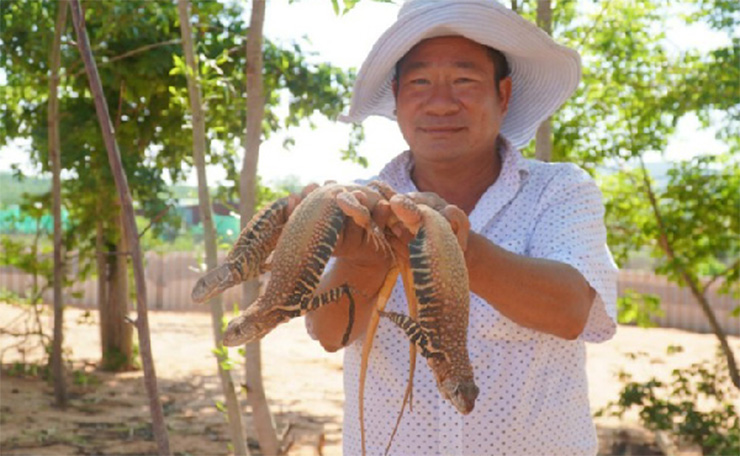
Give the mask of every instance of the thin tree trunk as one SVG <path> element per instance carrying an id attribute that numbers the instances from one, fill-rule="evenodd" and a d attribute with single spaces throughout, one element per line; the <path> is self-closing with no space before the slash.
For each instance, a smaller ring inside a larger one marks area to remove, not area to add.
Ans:
<path id="1" fill-rule="evenodd" d="M 264 112 L 264 99 L 262 73 L 263 69 L 262 54 L 263 28 L 265 13 L 265 0 L 253 0 L 249 30 L 247 40 L 247 55 L 246 76 L 247 90 L 246 147 L 240 179 L 240 202 L 241 226 L 244 227 L 254 214 L 256 202 L 256 176 Z M 260 341 L 246 345 L 246 374 L 247 398 L 253 412 L 253 420 L 258 440 L 263 454 L 271 456 L 279 453 L 279 444 L 273 419 L 268 406 L 262 381 Z M 255 280 L 243 285 L 242 308 L 248 307 L 257 296 L 258 287 Z"/>
<path id="2" fill-rule="evenodd" d="M 108 320 L 108 262 L 106 259 L 105 251 L 106 247 L 105 242 L 105 236 L 103 228 L 103 221 L 99 219 L 95 224 L 95 256 L 98 275 L 98 312 L 100 316 L 100 359 L 103 359 L 105 351 L 103 342 L 108 337 L 107 330 L 103 322 Z M 99 194 L 97 205 L 99 215 L 102 211 L 102 202 Z"/>
<path id="3" fill-rule="evenodd" d="M 518 4 L 517 0 L 511 0 L 511 7 L 512 11 L 519 13 L 518 12 Z"/>
<path id="4" fill-rule="evenodd" d="M 90 47 L 84 20 L 84 15 L 79 0 L 70 0 L 79 50 L 84 62 L 95 104 L 96 111 L 104 139 L 111 168 L 122 205 L 125 225 L 124 231 L 131 251 L 133 262 L 137 301 L 137 325 L 144 376 L 145 386 L 147 390 L 152 421 L 153 432 L 160 456 L 170 455 L 169 441 L 161 404 L 159 400 L 156 374 L 152 357 L 147 308 L 147 296 L 143 265 L 136 226 L 131 195 L 121 161 L 121 156 L 115 139 L 107 104 L 100 79 Z"/>
<path id="5" fill-rule="evenodd" d="M 675 264 L 679 274 L 689 287 L 694 297 L 697 301 L 708 320 L 712 329 L 720 344 L 721 350 L 726 359 L 729 373 L 732 382 L 736 388 L 740 389 L 740 373 L 732 350 L 728 343 L 726 335 L 717 318 L 706 297 L 706 288 L 702 291 L 697 283 L 694 279 L 676 260 L 676 256 L 672 246 L 666 234 L 667 229 L 663 220 L 657 200 L 652 188 L 644 162 L 640 159 L 643 176 L 643 181 L 653 213 L 656 219 L 659 230 L 659 244 L 669 259 Z"/>
<path id="6" fill-rule="evenodd" d="M 66 24 L 67 12 L 67 2 L 63 0 L 58 3 L 58 9 L 51 54 L 49 90 L 48 123 L 48 141 L 52 172 L 52 188 L 53 202 L 52 207 L 54 223 L 54 282 L 53 286 L 54 316 L 53 344 L 51 357 L 54 386 L 55 403 L 59 407 L 66 407 L 67 397 L 65 373 L 62 353 L 63 343 L 63 292 L 64 274 L 61 215 L 61 177 L 59 119 L 58 92 L 59 79 L 61 36 Z"/>
<path id="7" fill-rule="evenodd" d="M 103 360 L 105 355 L 105 346 L 103 341 L 107 340 L 108 336 L 107 326 L 103 323 L 109 320 L 108 313 L 108 281 L 109 277 L 108 268 L 108 264 L 106 256 L 106 246 L 104 236 L 103 220 L 96 221 L 96 261 L 98 278 L 97 301 L 100 322 L 101 360 Z M 98 213 L 102 213 L 100 206 L 102 202 L 99 195 L 98 200 Z"/>
<path id="8" fill-rule="evenodd" d="M 193 141 L 193 157 L 198 179 L 198 197 L 204 232 L 206 264 L 209 271 L 218 266 L 216 231 L 214 226 L 206 174 L 205 154 L 206 148 L 205 123 L 199 81 L 199 72 L 194 53 L 188 0 L 178 0 L 178 8 L 182 41 L 186 63 L 190 71 L 186 72 L 186 76 L 192 113 Z M 225 399 L 230 433 L 235 455 L 245 456 L 249 453 L 243 428 L 239 403 L 230 371 L 223 369 L 223 362 L 228 357 L 222 344 L 222 325 L 223 311 L 221 296 L 211 300 L 211 312 L 214 343 L 219 350 L 215 360 Z"/>
<path id="9" fill-rule="evenodd" d="M 535 154 L 535 158 L 542 161 L 548 162 L 552 160 L 552 145 L 551 118 L 547 118 L 539 126 L 536 133 Z M 551 0 L 538 0 L 537 5 L 537 25 L 544 30 L 548 35 L 552 35 L 552 23 Z"/>
<path id="10" fill-rule="evenodd" d="M 105 320 L 101 319 L 101 325 L 105 327 L 106 338 L 101 341 L 103 348 L 102 366 L 104 370 L 115 371 L 126 371 L 134 368 L 133 349 L 133 327 L 128 323 L 129 297 L 128 272 L 128 243 L 126 238 L 124 216 L 119 206 L 115 219 L 115 230 L 118 238 L 114 250 L 110 251 L 107 257 L 108 269 L 107 301 L 105 303 L 106 308 Z"/>

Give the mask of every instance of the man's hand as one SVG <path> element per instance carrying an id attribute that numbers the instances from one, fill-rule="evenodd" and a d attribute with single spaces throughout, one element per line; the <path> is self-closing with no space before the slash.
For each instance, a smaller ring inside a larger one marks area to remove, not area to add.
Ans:
<path id="1" fill-rule="evenodd" d="M 339 258 L 344 258 L 360 265 L 370 266 L 375 265 L 388 265 L 390 257 L 372 241 L 373 234 L 367 228 L 369 220 L 378 228 L 380 233 L 385 233 L 392 214 L 389 202 L 384 199 L 374 203 L 370 201 L 366 194 L 358 190 L 349 192 L 353 199 L 367 210 L 368 220 L 363 223 L 352 217 L 347 217 L 344 228 L 334 249 L 333 256 Z M 315 182 L 305 186 L 299 194 L 291 194 L 288 198 L 289 202 L 287 212 L 289 216 L 306 196 L 319 187 Z M 335 183 L 328 180 L 325 184 Z"/>
<path id="2" fill-rule="evenodd" d="M 420 215 L 417 211 L 410 210 L 412 205 L 421 204 L 428 206 L 442 214 L 449 222 L 464 253 L 467 249 L 467 245 L 470 228 L 470 224 L 467 216 L 461 209 L 454 205 L 449 204 L 437 194 L 429 192 L 414 192 L 407 194 L 401 194 L 393 196 L 390 201 L 390 206 L 393 213 L 390 223 L 390 231 L 394 234 L 388 238 L 399 261 L 408 261 L 408 244 L 416 234 L 422 222 Z"/>

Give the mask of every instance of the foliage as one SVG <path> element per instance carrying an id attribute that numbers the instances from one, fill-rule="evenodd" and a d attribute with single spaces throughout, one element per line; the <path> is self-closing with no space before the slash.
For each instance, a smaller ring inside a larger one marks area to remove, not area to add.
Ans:
<path id="1" fill-rule="evenodd" d="M 730 267 L 740 256 L 740 163 L 723 156 L 699 156 L 690 160 L 676 164 L 669 170 L 666 181 L 660 186 L 652 185 L 662 218 L 662 224 L 655 218 L 646 195 L 645 185 L 640 179 L 639 172 L 625 170 L 605 180 L 602 189 L 606 195 L 607 223 L 609 227 L 609 242 L 618 260 L 623 261 L 635 250 L 648 247 L 656 261 L 656 272 L 682 285 L 686 285 L 679 271 L 686 271 L 695 282 L 701 283 L 704 277 L 723 277 L 720 291 L 740 296 L 739 267 Z M 672 259 L 665 254 L 664 242 L 659 241 L 664 234 L 676 257 Z"/>
<path id="2" fill-rule="evenodd" d="M 663 316 L 664 313 L 660 307 L 660 299 L 657 295 L 644 293 L 638 293 L 631 289 L 627 289 L 617 298 L 618 322 L 621 324 L 635 324 L 640 327 L 651 327 L 656 325 L 652 319 L 656 316 Z"/>
<path id="3" fill-rule="evenodd" d="M 582 82 L 575 94 L 553 118 L 553 157 L 558 160 L 576 161 L 593 173 L 601 171 L 609 243 L 620 265 L 633 253 L 648 250 L 656 260 L 655 272 L 680 285 L 690 285 L 705 313 L 712 311 L 702 300 L 705 284 L 718 282 L 720 292 L 740 296 L 740 192 L 737 154 L 740 150 L 740 40 L 735 34 L 740 16 L 738 3 L 718 0 L 648 1 L 617 0 L 590 3 L 561 0 L 553 7 L 556 39 L 578 50 L 583 58 Z M 645 160 L 663 155 L 680 119 L 689 114 L 718 130 L 718 139 L 726 145 L 726 152 L 710 156 L 706 150 L 696 150 L 693 159 L 674 165 L 664 180 L 657 180 L 646 171 Z M 667 41 L 668 18 L 682 17 L 687 25 L 702 23 L 728 38 L 726 44 L 703 53 L 694 48 L 678 49 Z M 522 14 L 532 16 L 535 2 L 529 0 L 521 4 Z M 636 320 L 638 307 L 631 305 L 628 317 Z M 636 301 L 622 300 L 623 310 Z"/>
<path id="4" fill-rule="evenodd" d="M 738 394 L 730 383 L 726 366 L 719 354 L 713 362 L 706 361 L 693 364 L 687 368 L 673 370 L 669 383 L 653 377 L 643 382 L 634 382 L 630 374 L 621 371 L 619 378 L 623 386 L 618 400 L 609 404 L 597 412 L 597 416 L 604 415 L 616 416 L 622 418 L 629 410 L 636 409 L 643 425 L 652 430 L 665 430 L 701 446 L 704 454 L 721 455 L 735 455 L 740 445 L 740 419 L 732 401 L 738 399 Z M 682 351 L 682 347 L 669 346 L 668 355 Z"/>
<path id="5" fill-rule="evenodd" d="M 0 194 L 0 208 L 4 208 L 11 205 L 20 204 L 25 194 L 36 195 L 47 193 L 51 187 L 51 179 L 46 179 L 37 177 L 27 176 L 22 180 L 18 180 L 13 174 L 6 172 L 0 172 L 0 188 L 2 191 Z"/>
<path id="6" fill-rule="evenodd" d="M 192 164 L 190 127 L 176 3 L 136 0 L 124 2 L 83 2 L 87 26 L 119 144 L 126 173 L 140 216 L 153 220 L 172 201 L 172 194 L 165 185 L 166 178 L 178 182 Z M 91 97 L 69 23 L 62 40 L 62 75 L 60 89 L 62 167 L 69 178 L 64 180 L 63 199 L 80 237 L 88 243 L 81 253 L 92 254 L 96 224 L 103 221 L 108 245 L 117 242 L 115 193 Z M 207 162 L 224 167 L 233 186 L 218 195 L 233 201 L 233 190 L 238 191 L 237 158 L 245 126 L 245 28 L 242 3 L 205 1 L 193 1 L 193 21 L 201 70 L 209 144 L 222 144 L 207 151 Z M 46 111 L 48 59 L 56 3 L 32 2 L 1 2 L 0 9 L 0 68 L 6 74 L 7 82 L 0 92 L 0 146 L 15 138 L 31 138 L 32 159 L 48 172 Z M 345 108 L 354 74 L 319 62 L 298 44 L 281 48 L 268 41 L 265 45 L 265 84 L 267 101 L 263 135 L 294 126 L 316 114 L 334 118 Z M 153 226 L 155 234 L 178 222 L 172 212 Z"/>

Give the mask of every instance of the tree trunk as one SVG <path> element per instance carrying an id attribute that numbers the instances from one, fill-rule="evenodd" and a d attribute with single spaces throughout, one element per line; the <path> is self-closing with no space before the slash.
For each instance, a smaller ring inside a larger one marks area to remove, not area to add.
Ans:
<path id="1" fill-rule="evenodd" d="M 265 0 L 253 0 L 247 43 L 246 88 L 247 93 L 246 146 L 240 178 L 240 205 L 241 223 L 242 229 L 255 213 L 256 197 L 256 176 L 264 112 L 264 99 L 262 73 L 263 69 L 262 54 L 263 28 L 265 13 Z M 246 345 L 246 376 L 247 398 L 253 412 L 253 420 L 258 440 L 263 454 L 271 456 L 279 453 L 279 445 L 274 423 L 267 403 L 262 381 L 260 341 Z M 255 280 L 243 284 L 242 308 L 248 307 L 257 296 L 258 287 Z"/>
<path id="2" fill-rule="evenodd" d="M 552 146 L 551 117 L 543 121 L 538 128 L 536 133 L 535 158 L 542 161 L 548 162 L 552 160 Z M 537 5 L 537 25 L 544 30 L 548 35 L 552 35 L 552 23 L 551 0 L 538 0 Z"/>
<path id="3" fill-rule="evenodd" d="M 63 292 L 64 274 L 61 215 L 61 186 L 60 175 L 61 171 L 60 154 L 59 116 L 58 95 L 61 36 L 66 24 L 67 12 L 67 2 L 63 0 L 58 3 L 57 17 L 54 32 L 54 39 L 51 51 L 49 90 L 48 123 L 48 143 L 52 172 L 52 188 L 53 202 L 52 207 L 54 223 L 54 281 L 53 285 L 54 317 L 53 342 L 51 358 L 55 403 L 59 407 L 66 407 L 67 397 L 65 373 L 62 353 L 63 343 Z"/>
<path id="4" fill-rule="evenodd" d="M 97 297 L 97 304 L 99 312 L 100 325 L 101 355 L 101 360 L 104 360 L 105 354 L 105 345 L 103 341 L 107 340 L 107 326 L 103 323 L 109 320 L 108 313 L 108 280 L 109 276 L 104 233 L 103 221 L 99 219 L 96 223 L 96 267 L 98 276 Z M 98 204 L 100 207 L 101 202 L 99 197 Z"/>
<path id="5" fill-rule="evenodd" d="M 188 0 L 178 0 L 178 8 L 183 47 L 186 63 L 190 71 L 186 73 L 192 116 L 193 138 L 193 158 L 197 172 L 199 205 L 203 226 L 207 269 L 212 270 L 218 266 L 216 232 L 213 221 L 206 173 L 205 154 L 206 150 L 205 123 L 199 81 L 199 73 L 194 51 L 188 6 Z M 242 419 L 239 403 L 230 372 L 222 367 L 228 355 L 222 344 L 222 327 L 223 311 L 221 296 L 211 300 L 211 313 L 214 342 L 218 350 L 216 361 L 219 376 L 225 399 L 230 433 L 235 455 L 245 456 L 249 453 L 242 425 Z"/>
<path id="6" fill-rule="evenodd" d="M 132 255 L 136 287 L 137 307 L 137 324 L 145 385 L 148 395 L 153 431 L 160 456 L 170 455 L 169 441 L 162 408 L 158 395 L 157 380 L 152 357 L 147 310 L 147 296 L 143 265 L 130 190 L 122 166 L 120 153 L 114 136 L 107 103 L 104 97 L 102 86 L 88 38 L 84 20 L 84 15 L 79 0 L 70 0 L 79 51 L 84 62 L 97 114 L 115 183 L 123 209 L 124 229 Z"/>
<path id="7" fill-rule="evenodd" d="M 101 324 L 105 337 L 101 340 L 103 353 L 102 368 L 109 371 L 125 371 L 134 369 L 133 348 L 133 327 L 127 322 L 129 302 L 128 271 L 128 245 L 124 231 L 123 214 L 119 212 L 115 218 L 118 237 L 114 250 L 109 251 L 106 259 L 108 266 L 107 299 L 104 304 L 107 308 L 105 314 L 105 320 L 101 314 Z"/>

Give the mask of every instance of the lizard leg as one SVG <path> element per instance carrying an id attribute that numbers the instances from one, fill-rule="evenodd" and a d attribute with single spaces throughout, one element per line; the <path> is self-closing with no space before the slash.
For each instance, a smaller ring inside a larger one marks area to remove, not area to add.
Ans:
<path id="1" fill-rule="evenodd" d="M 373 180 L 366 186 L 375 190 L 383 196 L 387 200 L 391 200 L 389 199 L 397 193 L 391 186 L 384 182 L 378 180 Z"/>
<path id="2" fill-rule="evenodd" d="M 390 205 L 393 212 L 400 222 L 407 227 L 410 232 L 415 235 L 421 227 L 423 223 L 423 218 L 420 210 L 413 199 L 403 194 L 396 194 L 390 200 Z"/>
<path id="3" fill-rule="evenodd" d="M 413 342 L 425 358 L 445 357 L 444 353 L 437 348 L 434 342 L 433 335 L 424 329 L 417 321 L 406 315 L 396 312 L 391 312 L 379 311 L 379 314 L 389 319 L 400 328 L 404 331 L 409 340 Z"/>
<path id="4" fill-rule="evenodd" d="M 373 220 L 370 212 L 368 208 L 369 204 L 367 197 L 361 191 L 349 192 L 344 191 L 337 194 L 336 199 L 337 204 L 344 214 L 351 218 L 356 224 L 365 229 L 373 243 L 377 251 L 381 249 L 386 253 L 392 251 L 383 233 Z"/>
<path id="5" fill-rule="evenodd" d="M 309 312 L 317 309 L 329 303 L 336 302 L 345 294 L 349 301 L 349 311 L 348 324 L 342 339 L 342 346 L 347 344 L 354 323 L 355 315 L 355 305 L 353 297 L 353 289 L 346 283 L 339 286 L 300 302 L 300 310 L 297 315 L 304 315 Z"/>
<path id="6" fill-rule="evenodd" d="M 467 250 L 467 243 L 470 230 L 470 222 L 467 216 L 462 209 L 454 205 L 449 205 L 440 211 L 440 212 L 449 222 L 456 237 L 463 251 Z"/>

